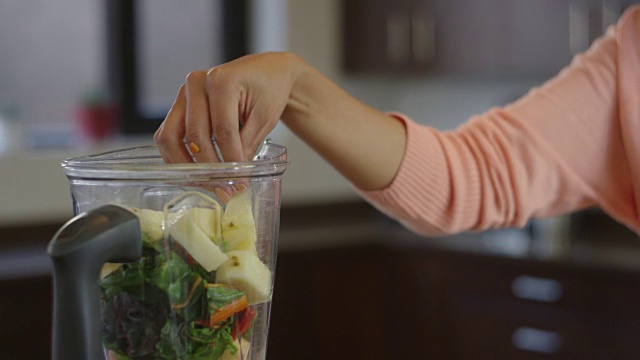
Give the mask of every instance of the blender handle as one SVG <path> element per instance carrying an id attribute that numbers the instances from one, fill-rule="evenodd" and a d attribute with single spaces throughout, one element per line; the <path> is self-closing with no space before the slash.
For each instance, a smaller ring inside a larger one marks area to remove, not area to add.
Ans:
<path id="1" fill-rule="evenodd" d="M 54 298 L 52 359 L 57 360 L 88 360 L 105 359 L 101 336 L 101 316 L 99 279 L 101 268 L 105 262 L 134 262 L 142 256 L 142 237 L 138 217 L 130 211 L 116 205 L 105 205 L 75 217 L 65 224 L 54 236 L 50 242 L 47 251 L 53 261 L 54 269 Z"/>

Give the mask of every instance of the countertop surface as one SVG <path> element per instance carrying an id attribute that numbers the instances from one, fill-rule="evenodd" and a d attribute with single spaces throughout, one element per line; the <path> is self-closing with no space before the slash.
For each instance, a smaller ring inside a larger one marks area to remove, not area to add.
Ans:
<path id="1" fill-rule="evenodd" d="M 64 221 L 72 217 L 72 201 L 69 190 L 69 183 L 61 167 L 61 163 L 65 158 L 94 154 L 112 150 L 152 144 L 151 136 L 116 139 L 108 142 L 71 148 L 35 149 L 0 156 L 0 220 L 0 227 L 8 227 Z M 283 177 L 282 205 L 317 204 L 354 200 L 358 197 L 349 183 L 307 146 L 287 131 L 278 127 L 273 133 L 277 137 L 274 141 L 287 147 L 290 164 Z"/>
<path id="2" fill-rule="evenodd" d="M 597 210 L 588 210 L 570 216 L 532 221 L 525 229 L 514 229 L 494 230 L 476 233 L 466 233 L 442 237 L 426 237 L 417 235 L 384 216 L 369 205 L 362 202 L 352 202 L 344 204 L 320 206 L 307 210 L 306 216 L 303 210 L 284 209 L 282 216 L 282 229 L 279 242 L 280 251 L 308 251 L 332 248 L 375 245 L 393 248 L 400 247 L 421 250 L 494 257 L 506 259 L 538 262 L 566 266 L 640 272 L 640 237 Z"/>
<path id="3" fill-rule="evenodd" d="M 310 206 L 287 206 L 282 209 L 278 248 L 280 252 L 305 252 L 376 246 L 393 250 L 401 248 L 419 251 L 436 252 L 452 255 L 490 257 L 507 261 L 521 261 L 541 263 L 554 266 L 640 273 L 640 238 L 598 211 L 591 210 L 566 218 L 534 222 L 524 229 L 507 229 L 434 238 L 416 235 L 362 201 L 345 202 Z M 51 271 L 50 261 L 45 252 L 48 241 L 63 222 L 52 222 L 47 224 L 0 227 L 0 280 L 49 275 Z"/>

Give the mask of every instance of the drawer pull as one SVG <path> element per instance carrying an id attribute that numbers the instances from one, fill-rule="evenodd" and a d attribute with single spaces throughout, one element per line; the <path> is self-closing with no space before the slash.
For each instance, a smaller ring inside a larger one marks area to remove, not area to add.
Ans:
<path id="1" fill-rule="evenodd" d="M 563 287 L 561 283 L 556 280 L 530 276 L 523 275 L 515 278 L 513 281 L 511 286 L 513 295 L 521 299 L 532 300 L 543 302 L 552 303 L 560 300 L 563 294 Z"/>
<path id="2" fill-rule="evenodd" d="M 555 332 L 528 327 L 520 327 L 513 332 L 511 339 L 512 344 L 515 348 L 526 351 L 547 354 L 555 354 L 560 350 L 562 343 L 562 336 Z"/>

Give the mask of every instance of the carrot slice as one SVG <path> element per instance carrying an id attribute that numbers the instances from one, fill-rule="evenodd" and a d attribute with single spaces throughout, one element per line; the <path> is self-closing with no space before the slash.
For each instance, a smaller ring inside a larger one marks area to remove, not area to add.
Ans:
<path id="1" fill-rule="evenodd" d="M 203 279 L 202 278 L 198 276 L 197 280 L 193 283 L 190 289 L 190 291 L 187 298 L 183 303 L 179 304 L 172 304 L 171 307 L 172 310 L 179 310 L 187 306 L 190 302 L 193 297 L 194 292 L 199 284 L 201 283 Z"/>
<path id="2" fill-rule="evenodd" d="M 231 302 L 218 310 L 210 316 L 210 327 L 214 327 L 216 325 L 232 316 L 234 314 L 243 310 L 248 307 L 248 303 L 246 295 L 242 295 L 241 297 Z"/>

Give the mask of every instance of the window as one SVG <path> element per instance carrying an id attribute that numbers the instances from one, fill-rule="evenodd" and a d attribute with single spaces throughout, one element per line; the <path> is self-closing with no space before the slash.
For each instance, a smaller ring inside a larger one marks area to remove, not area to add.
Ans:
<path id="1" fill-rule="evenodd" d="M 109 64 L 108 79 L 109 96 L 120 107 L 121 129 L 124 134 L 147 133 L 155 131 L 173 102 L 176 92 L 189 71 L 208 68 L 247 54 L 247 0 L 192 0 L 186 1 L 164 0 L 116 0 L 107 2 L 108 39 L 107 43 Z"/>

